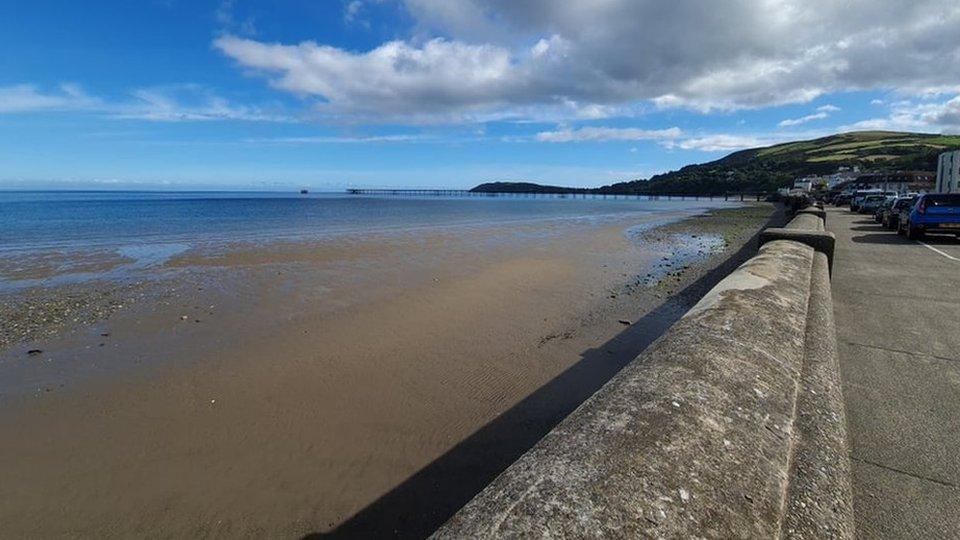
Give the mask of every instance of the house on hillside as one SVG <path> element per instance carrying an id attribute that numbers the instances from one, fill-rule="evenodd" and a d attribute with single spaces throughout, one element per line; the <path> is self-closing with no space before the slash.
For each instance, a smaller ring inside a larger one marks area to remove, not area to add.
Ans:
<path id="1" fill-rule="evenodd" d="M 935 188 L 936 173 L 927 171 L 897 171 L 893 172 L 879 172 L 860 174 L 856 179 L 854 183 L 864 189 L 874 188 L 886 191 L 911 192 L 926 192 L 931 191 Z"/>
<path id="2" fill-rule="evenodd" d="M 794 183 L 793 189 L 802 191 L 807 192 L 811 191 L 813 184 L 813 178 L 806 177 L 808 178 L 800 178 L 795 180 Z"/>

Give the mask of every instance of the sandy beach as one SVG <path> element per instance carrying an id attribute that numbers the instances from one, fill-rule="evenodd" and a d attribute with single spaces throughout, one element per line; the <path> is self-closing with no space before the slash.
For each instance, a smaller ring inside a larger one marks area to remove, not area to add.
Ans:
<path id="1" fill-rule="evenodd" d="M 431 531 L 655 338 L 748 253 L 745 243 L 774 215 L 773 206 L 762 204 L 718 210 L 692 217 L 618 218 L 582 225 L 531 223 L 413 235 L 372 235 L 319 242 L 244 243 L 185 251 L 167 260 L 162 278 L 120 283 L 92 282 L 11 292 L 1 296 L 0 379 L 0 537 L 170 537 L 296 537 L 315 533 L 346 536 L 380 533 L 415 538 Z M 119 261 L 92 258 L 83 268 L 108 269 Z"/>

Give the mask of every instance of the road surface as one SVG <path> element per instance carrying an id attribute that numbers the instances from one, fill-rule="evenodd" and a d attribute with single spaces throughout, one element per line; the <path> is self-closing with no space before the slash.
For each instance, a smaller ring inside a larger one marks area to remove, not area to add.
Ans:
<path id="1" fill-rule="evenodd" d="M 853 214 L 845 209 L 829 208 L 826 228 L 838 236 L 832 282 L 844 398 L 851 442 L 855 516 L 858 535 L 863 538 L 960 538 L 960 241 L 952 237 L 931 235 L 921 241 L 912 241 L 881 228 L 868 216 Z"/>

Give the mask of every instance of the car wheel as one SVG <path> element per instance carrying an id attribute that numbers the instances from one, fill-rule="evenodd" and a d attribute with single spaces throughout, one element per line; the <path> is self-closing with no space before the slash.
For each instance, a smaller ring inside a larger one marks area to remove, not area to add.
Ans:
<path id="1" fill-rule="evenodd" d="M 915 227 L 908 225 L 907 228 L 907 238 L 913 240 L 920 239 L 923 235 L 922 231 Z"/>
<path id="2" fill-rule="evenodd" d="M 904 233 L 902 223 L 898 223 L 897 227 L 897 231 L 896 231 L 898 235 L 903 235 Z"/>

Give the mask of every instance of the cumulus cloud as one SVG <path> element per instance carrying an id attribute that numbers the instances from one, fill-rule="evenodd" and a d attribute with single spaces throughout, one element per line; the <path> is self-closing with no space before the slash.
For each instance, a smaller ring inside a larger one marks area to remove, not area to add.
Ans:
<path id="1" fill-rule="evenodd" d="M 659 130 L 647 130 L 632 128 L 588 127 L 583 127 L 575 130 L 569 129 L 541 132 L 536 135 L 536 140 L 543 142 L 572 142 L 595 141 L 627 141 L 676 139 L 682 135 L 682 131 L 676 127 Z"/>
<path id="2" fill-rule="evenodd" d="M 224 36 L 215 40 L 215 46 L 244 65 L 271 74 L 271 85 L 301 96 L 318 96 L 323 101 L 316 107 L 320 113 L 334 115 L 348 112 L 369 119 L 426 116 L 458 118 L 462 115 L 485 112 L 509 102 L 518 105 L 533 105 L 532 99 L 524 99 L 520 81 L 512 76 L 514 68 L 509 50 L 493 45 L 475 45 L 435 38 L 418 47 L 402 41 L 391 41 L 365 53 L 355 53 L 310 42 L 294 45 L 268 44 L 232 36 Z"/>
<path id="3" fill-rule="evenodd" d="M 956 85 L 955 74 L 960 71 L 960 5 L 954 0 L 847 0 L 739 0 L 705 4 L 699 0 L 649 1 L 623 0 L 585 0 L 576 2 L 492 0 L 404 0 L 415 25 L 407 38 L 382 44 L 368 51 L 354 52 L 314 42 L 279 44 L 227 36 L 215 40 L 215 46 L 242 67 L 262 72 L 275 87 L 318 100 L 321 112 L 343 118 L 405 118 L 409 121 L 470 119 L 486 115 L 540 114 L 569 101 L 589 106 L 617 108 L 644 101 L 665 108 L 683 107 L 705 112 L 807 102 L 832 91 L 880 89 L 919 93 Z"/>

